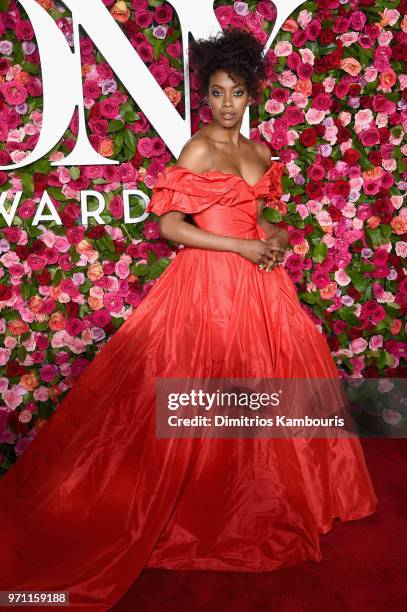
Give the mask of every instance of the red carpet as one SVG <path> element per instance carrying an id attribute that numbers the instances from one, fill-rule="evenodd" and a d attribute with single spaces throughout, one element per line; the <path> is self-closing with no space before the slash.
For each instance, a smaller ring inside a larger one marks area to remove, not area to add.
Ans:
<path id="1" fill-rule="evenodd" d="M 407 439 L 364 439 L 362 443 L 379 503 L 376 514 L 358 521 L 343 523 L 336 521 L 332 532 L 320 536 L 323 559 L 320 563 L 309 561 L 296 566 L 266 573 L 236 573 L 188 571 L 144 570 L 117 605 L 111 609 L 115 612 L 185 612 L 219 612 L 258 612 L 262 611 L 287 612 L 385 611 L 400 612 L 406 610 L 407 586 L 407 489 L 406 485 L 407 463 Z"/>

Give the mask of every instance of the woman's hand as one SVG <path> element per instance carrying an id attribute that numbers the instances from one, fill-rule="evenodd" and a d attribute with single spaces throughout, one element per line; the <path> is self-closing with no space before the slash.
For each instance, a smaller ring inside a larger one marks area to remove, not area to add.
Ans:
<path id="1" fill-rule="evenodd" d="M 266 267 L 266 271 L 269 271 L 279 265 L 284 261 L 284 254 L 287 249 L 289 241 L 289 236 L 288 232 L 284 229 L 275 227 L 273 233 L 264 241 L 271 247 L 273 251 L 273 255 Z"/>
<path id="2" fill-rule="evenodd" d="M 237 245 L 236 252 L 243 257 L 254 263 L 268 265 L 272 262 L 274 262 L 274 254 L 276 247 L 267 240 L 247 239 L 237 239 Z"/>

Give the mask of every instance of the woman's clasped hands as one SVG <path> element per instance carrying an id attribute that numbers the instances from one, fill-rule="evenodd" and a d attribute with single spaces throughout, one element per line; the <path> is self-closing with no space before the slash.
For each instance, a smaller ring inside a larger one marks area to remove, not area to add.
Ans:
<path id="1" fill-rule="evenodd" d="M 238 251 L 240 255 L 248 259 L 254 263 L 258 264 L 259 269 L 269 272 L 284 262 L 285 251 L 287 250 L 289 240 L 289 236 L 287 231 L 281 228 L 275 228 L 272 235 L 267 238 L 262 238 L 258 240 L 254 239 L 247 239 L 241 240 L 240 247 Z"/>

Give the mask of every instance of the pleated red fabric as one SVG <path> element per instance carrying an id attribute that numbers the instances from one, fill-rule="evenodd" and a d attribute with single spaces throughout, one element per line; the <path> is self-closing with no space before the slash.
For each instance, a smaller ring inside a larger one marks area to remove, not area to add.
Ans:
<path id="1" fill-rule="evenodd" d="M 131 316 L 97 355 L 22 456 L 0 481 L 0 590 L 64 590 L 70 592 L 70 607 L 80 610 L 107 610 L 117 602 L 144 567 L 184 570 L 267 571 L 309 560 L 321 561 L 319 534 L 331 530 L 335 517 L 343 521 L 362 518 L 375 512 L 377 500 L 358 439 L 175 438 L 165 439 L 155 437 L 155 377 L 314 378 L 339 377 L 326 340 L 299 303 L 295 288 L 283 266 L 267 273 L 236 253 L 183 247 Z M 256 224 L 257 200 L 264 197 L 266 205 L 274 206 L 281 196 L 282 164 L 273 163 L 256 185 L 250 185 L 242 177 L 217 171 L 196 173 L 180 166 L 167 166 L 157 179 L 148 210 L 160 215 L 173 209 L 192 214 L 198 227 L 218 234 L 249 238 L 265 237 L 262 229 Z"/>

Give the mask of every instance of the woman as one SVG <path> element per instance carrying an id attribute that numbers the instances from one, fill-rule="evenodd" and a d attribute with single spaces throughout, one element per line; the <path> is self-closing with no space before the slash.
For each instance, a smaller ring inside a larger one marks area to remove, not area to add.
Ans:
<path id="1" fill-rule="evenodd" d="M 176 166 L 167 166 L 157 179 L 148 210 L 159 215 L 163 236 L 185 245 L 136 310 L 105 345 L 16 464 L 0 482 L 0 590 L 69 591 L 71 608 L 106 610 L 116 603 L 144 567 L 233 571 L 266 571 L 312 559 L 320 562 L 319 534 L 331 530 L 335 517 L 348 521 L 373 514 L 377 502 L 358 439 L 304 439 L 156 437 L 156 379 L 198 378 L 338 378 L 327 342 L 300 305 L 293 285 L 280 262 L 288 236 L 261 218 L 261 204 L 279 205 L 282 164 L 271 163 L 267 146 L 246 140 L 239 132 L 245 107 L 255 95 L 263 74 L 261 47 L 248 33 L 232 31 L 215 40 L 195 42 L 191 50 L 214 116 L 213 121 L 193 137 L 184 148 Z M 192 215 L 194 225 L 185 221 L 185 215 Z"/>

